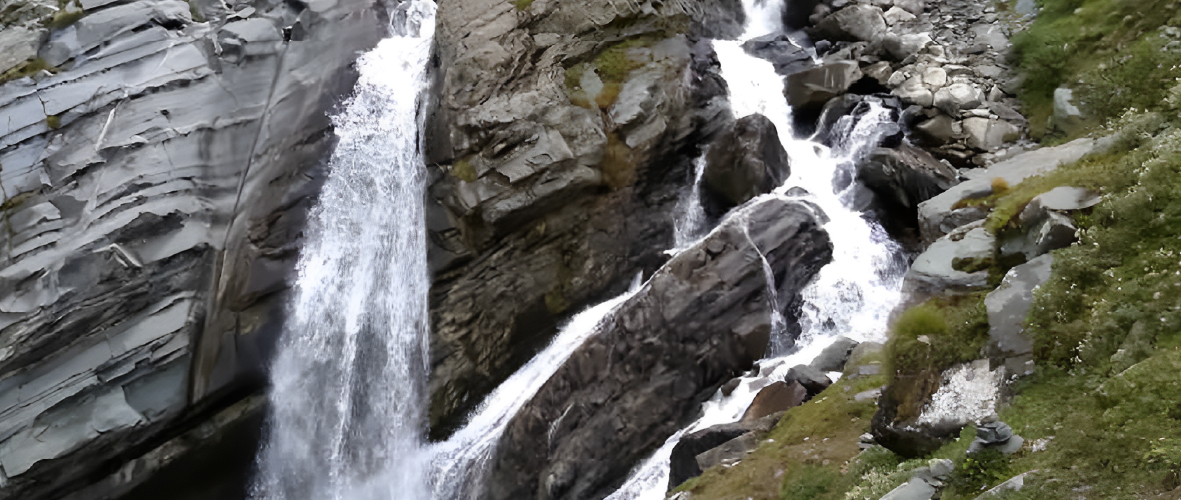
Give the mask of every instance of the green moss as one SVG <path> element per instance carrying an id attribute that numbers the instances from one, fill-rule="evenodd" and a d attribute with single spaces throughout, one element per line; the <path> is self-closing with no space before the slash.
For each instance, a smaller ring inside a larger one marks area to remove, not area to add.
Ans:
<path id="1" fill-rule="evenodd" d="M 891 369 L 895 374 L 916 375 L 926 372 L 941 372 L 957 364 L 978 359 L 988 336 L 987 312 L 983 304 L 985 292 L 967 295 L 948 297 L 938 297 L 904 311 L 893 325 L 891 331 L 891 339 L 886 345 L 885 354 Z"/>
<path id="2" fill-rule="evenodd" d="M 468 159 L 460 159 L 453 164 L 450 170 L 451 174 L 457 178 L 467 182 L 473 182 L 477 180 L 477 174 L 476 170 L 472 164 Z"/>
<path id="3" fill-rule="evenodd" d="M 80 9 L 76 10 L 59 10 L 47 24 L 50 29 L 59 30 L 67 27 L 73 24 L 85 16 L 85 12 Z"/>
<path id="4" fill-rule="evenodd" d="M 613 43 L 598 53 L 590 62 L 574 64 L 566 69 L 565 84 L 572 103 L 589 108 L 597 107 L 606 110 L 616 101 L 626 79 L 630 72 L 645 65 L 648 61 L 646 57 L 641 57 L 634 49 L 649 46 L 661 37 L 653 34 L 649 34 Z M 581 79 L 587 70 L 593 71 L 598 75 L 604 86 L 596 96 L 588 96 L 581 86 Z"/>
<path id="5" fill-rule="evenodd" d="M 39 58 L 35 58 L 9 70 L 0 75 L 0 84 L 21 78 L 35 75 L 43 71 L 48 71 L 55 74 L 58 70 L 55 66 L 50 65 L 43 59 Z"/>
<path id="6" fill-rule="evenodd" d="M 634 184 L 637 178 L 637 165 L 630 147 L 614 132 L 609 132 L 606 148 L 606 153 L 601 165 L 604 182 L 613 189 L 619 189 Z"/>
<path id="7" fill-rule="evenodd" d="M 519 10 L 523 11 L 528 9 L 532 4 L 534 0 L 513 0 L 513 5 Z"/>
<path id="8" fill-rule="evenodd" d="M 61 115 L 49 115 L 46 119 L 47 126 L 51 129 L 55 130 L 61 127 Z"/>
<path id="9" fill-rule="evenodd" d="M 187 0 L 190 8 L 190 14 L 193 20 L 199 23 L 202 23 L 206 21 L 205 15 L 203 15 L 195 1 L 196 0 Z"/>

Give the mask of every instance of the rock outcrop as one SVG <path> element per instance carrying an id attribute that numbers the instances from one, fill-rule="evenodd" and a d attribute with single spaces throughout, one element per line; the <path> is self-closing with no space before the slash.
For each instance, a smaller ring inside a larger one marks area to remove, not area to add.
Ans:
<path id="1" fill-rule="evenodd" d="M 489 473 L 488 498 L 593 498 L 608 493 L 602 490 L 684 424 L 708 393 L 763 355 L 770 330 L 767 265 L 773 276 L 773 285 L 781 298 L 793 297 L 831 256 L 831 245 L 809 206 L 777 198 L 753 200 L 704 240 L 674 257 L 651 278 L 644 288 L 616 309 L 512 420 L 500 442 Z"/>
<path id="2" fill-rule="evenodd" d="M 746 202 L 759 195 L 770 192 L 781 185 L 790 175 L 790 163 L 788 155 L 780 141 L 776 126 L 766 116 L 754 114 L 735 121 L 733 127 L 720 133 L 711 146 L 705 158 L 705 167 L 701 183 L 707 194 L 716 198 L 716 205 L 726 210 Z"/>
<path id="3" fill-rule="evenodd" d="M 637 271 L 653 272 L 666 258 L 660 252 L 672 244 L 671 211 L 697 149 L 730 121 L 724 84 L 711 45 L 698 35 L 737 35 L 744 17 L 739 1 L 624 2 L 601 0 L 585 2 L 480 0 L 440 3 L 437 22 L 438 76 L 432 94 L 437 97 L 426 125 L 426 151 L 433 175 L 428 198 L 431 263 L 435 276 L 432 292 L 431 435 L 442 438 L 487 393 L 522 364 L 556 332 L 557 322 L 578 308 L 622 290 Z"/>
<path id="4" fill-rule="evenodd" d="M 264 355 L 281 323 L 285 279 L 293 266 L 304 213 L 322 175 L 319 163 L 333 142 L 328 112 L 356 81 L 351 62 L 384 35 L 386 8 L 368 0 L 305 3 L 259 2 L 230 11 L 226 3 L 142 0 L 121 2 L 83 1 L 64 9 L 35 1 L 2 13 L 4 39 L 25 33 L 3 61 L 6 81 L 0 87 L 0 187 L 4 230 L 0 237 L 0 498 L 55 498 L 98 481 L 80 497 L 97 499 L 114 497 L 142 482 L 154 466 L 123 467 L 245 394 L 263 389 Z"/>

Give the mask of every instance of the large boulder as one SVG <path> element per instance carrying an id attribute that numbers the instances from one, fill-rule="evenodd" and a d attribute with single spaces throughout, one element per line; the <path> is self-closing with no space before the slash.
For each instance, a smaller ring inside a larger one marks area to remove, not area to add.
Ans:
<path id="1" fill-rule="evenodd" d="M 724 132 L 713 142 L 706 156 L 706 162 L 702 179 L 705 190 L 715 198 L 722 207 L 727 208 L 739 205 L 761 194 L 770 192 L 784 182 L 790 174 L 789 158 L 780 140 L 776 126 L 766 117 L 759 113 L 738 119 L 731 129 Z"/>
<path id="2" fill-rule="evenodd" d="M 827 16 L 814 27 L 809 30 L 809 34 L 815 39 L 820 40 L 857 42 L 859 41 L 872 42 L 880 40 L 888 29 L 881 8 L 874 6 L 862 4 L 852 4 Z"/>
<path id="3" fill-rule="evenodd" d="M 973 85 L 966 83 L 955 83 L 950 86 L 938 89 L 934 94 L 933 105 L 951 116 L 959 116 L 960 111 L 979 108 L 986 102 L 983 92 Z"/>
<path id="4" fill-rule="evenodd" d="M 640 291 L 626 301 L 596 327 L 596 333 L 570 357 L 509 423 L 490 462 L 487 497 L 496 500 L 511 498 L 570 499 L 595 497 L 693 417 L 703 398 L 765 353 L 770 325 L 768 287 L 772 284 L 782 303 L 788 303 L 831 256 L 831 246 L 810 206 L 772 197 L 744 207 L 703 240 L 666 263 Z M 767 265 L 774 283 L 768 283 Z"/>
<path id="5" fill-rule="evenodd" d="M 966 180 L 935 197 L 920 204 L 918 212 L 920 231 L 925 242 L 932 242 L 963 224 L 983 219 L 987 213 L 974 207 L 960 207 L 961 202 L 967 199 L 986 196 L 992 192 L 991 186 L 998 177 L 1010 186 L 1014 186 L 1031 176 L 1042 175 L 1055 169 L 1061 164 L 1076 161 L 1095 149 L 1096 140 L 1088 138 L 1082 138 L 1059 146 L 1043 148 L 1023 153 L 984 169 L 976 169 L 968 172 Z"/>
<path id="6" fill-rule="evenodd" d="M 1052 255 L 1044 255 L 1009 270 L 998 287 L 987 295 L 985 299 L 989 326 L 989 340 L 986 353 L 991 357 L 1016 360 L 1008 364 L 1011 373 L 1024 375 L 1029 373 L 1028 362 L 1033 359 L 1016 359 L 1029 357 L 1032 353 L 1033 343 L 1025 333 L 1025 321 L 1032 303 L 1034 290 L 1049 279 L 1053 262 Z"/>
<path id="7" fill-rule="evenodd" d="M 925 151 L 907 143 L 895 148 L 876 148 L 857 168 L 858 179 L 877 194 L 879 198 L 888 204 L 903 209 L 913 216 L 919 204 L 940 194 L 958 183 L 958 175 L 957 171 L 941 162 Z"/>
<path id="8" fill-rule="evenodd" d="M 1004 257 L 1020 254 L 1027 260 L 1070 245 L 1077 241 L 1077 229 L 1071 216 L 1072 212 L 1091 208 L 1102 200 L 1098 194 L 1083 188 L 1061 186 L 1033 198 L 1016 218 L 1018 229 L 1004 232 L 1002 239 L 1000 251 Z"/>
<path id="9" fill-rule="evenodd" d="M 843 371 L 846 364 L 855 348 L 860 344 L 856 341 L 842 336 L 837 338 L 816 357 L 809 365 L 811 367 L 822 372 L 839 372 Z"/>
<path id="10" fill-rule="evenodd" d="M 903 283 L 903 293 L 917 299 L 943 293 L 966 293 L 984 289 L 988 282 L 988 269 L 996 262 L 996 237 L 983 226 L 982 220 L 958 228 L 935 242 L 917 257 L 905 276 Z"/>
<path id="11" fill-rule="evenodd" d="M 797 381 L 793 380 L 789 383 L 782 381 L 777 381 L 761 389 L 743 415 L 741 421 L 746 422 L 752 422 L 773 414 L 787 410 L 803 403 L 809 396 L 808 391 Z"/>
<path id="12" fill-rule="evenodd" d="M 850 87 L 863 77 L 857 61 L 840 60 L 840 61 L 827 62 L 817 67 L 788 75 L 785 80 L 785 95 L 789 104 L 795 109 L 803 111 L 813 111 L 818 110 L 827 102 L 833 98 L 846 93 Z"/>
<path id="13" fill-rule="evenodd" d="M 429 254 L 432 272 L 431 317 L 430 421 L 432 438 L 442 439 L 491 391 L 552 337 L 563 320 L 579 308 L 619 292 L 636 272 L 653 273 L 667 257 L 661 253 L 674 239 L 670 215 L 693 160 L 719 130 L 732 122 L 718 62 L 708 38 L 734 37 L 741 28 L 743 13 L 738 0 L 616 4 L 605 0 L 530 3 L 525 8 L 500 0 L 439 2 L 436 35 L 438 64 L 424 138 L 430 176 L 427 213 Z"/>
<path id="14" fill-rule="evenodd" d="M 970 147 L 986 152 L 995 151 L 1005 144 L 1019 139 L 1021 135 L 1021 129 L 1005 120 L 976 117 L 970 117 L 963 120 L 963 129 L 966 144 Z"/>
<path id="15" fill-rule="evenodd" d="M 807 36 L 797 32 L 792 34 L 774 33 L 750 39 L 742 44 L 742 48 L 749 54 L 766 60 L 772 63 L 777 73 L 786 75 L 813 67 L 815 63 L 816 52 Z"/>

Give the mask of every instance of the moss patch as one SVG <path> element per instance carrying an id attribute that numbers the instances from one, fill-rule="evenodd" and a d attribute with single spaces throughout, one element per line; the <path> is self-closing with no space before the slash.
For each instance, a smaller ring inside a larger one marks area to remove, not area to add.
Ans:
<path id="1" fill-rule="evenodd" d="M 662 38 L 656 35 L 645 35 L 611 44 L 597 54 L 591 62 L 579 63 L 566 68 L 565 81 L 568 95 L 572 103 L 583 107 L 607 109 L 616 101 L 624 83 L 630 72 L 647 64 L 649 58 L 634 50 L 648 46 Z M 589 96 L 581 87 L 581 80 L 586 71 L 594 71 L 602 81 L 603 87 L 596 96 Z"/>
<path id="2" fill-rule="evenodd" d="M 55 73 L 59 70 L 54 66 L 50 65 L 43 59 L 39 58 L 35 58 L 9 70 L 0 75 L 0 84 L 6 83 L 17 79 L 35 75 L 43 71 L 47 71 L 51 73 Z"/>
<path id="3" fill-rule="evenodd" d="M 523 11 L 528 9 L 532 4 L 534 0 L 513 0 L 513 5 L 519 10 Z"/>
<path id="4" fill-rule="evenodd" d="M 450 167 L 450 173 L 457 178 L 467 182 L 473 182 L 477 180 L 477 174 L 476 170 L 472 164 L 468 159 L 459 159 Z"/>
<path id="5" fill-rule="evenodd" d="M 619 189 L 634 184 L 637 178 L 637 164 L 632 149 L 614 132 L 608 132 L 607 137 L 606 153 L 601 166 L 604 182 L 613 189 Z"/>

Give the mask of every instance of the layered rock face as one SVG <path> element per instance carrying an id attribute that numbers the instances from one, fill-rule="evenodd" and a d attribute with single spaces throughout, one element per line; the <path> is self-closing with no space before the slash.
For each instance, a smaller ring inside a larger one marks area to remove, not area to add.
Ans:
<path id="1" fill-rule="evenodd" d="M 681 187 L 689 181 L 688 164 L 701 145 L 730 120 L 724 86 L 710 44 L 697 35 L 725 36 L 741 29 L 742 11 L 739 1 L 630 2 L 605 0 L 583 2 L 482 0 L 473 2 L 440 2 L 437 22 L 438 76 L 433 93 L 437 98 L 427 124 L 427 155 L 434 175 L 428 198 L 431 262 L 436 279 L 432 291 L 432 336 L 431 417 L 433 437 L 442 437 L 495 386 L 529 358 L 556 330 L 557 321 L 583 305 L 621 290 L 637 271 L 653 272 L 665 258 L 660 254 L 672 241 L 671 213 Z"/>
<path id="2" fill-rule="evenodd" d="M 64 8 L 31 2 L 0 12 L 5 34 L 25 34 L 28 49 L 4 60 L 0 100 L 0 185 L 2 192 L 0 254 L 0 498 L 52 498 L 80 488 L 77 498 L 111 498 L 142 482 L 151 464 L 122 467 L 246 392 L 262 388 L 262 358 L 280 322 L 283 307 L 279 296 L 294 261 L 303 213 L 323 174 L 316 168 L 333 141 L 327 113 L 353 86 L 352 60 L 384 36 L 385 8 L 368 0 L 299 3 L 262 1 L 233 3 L 166 0 L 116 1 L 88 0 Z M 259 415 L 258 405 L 234 415 Z"/>
<path id="3" fill-rule="evenodd" d="M 784 303 L 788 303 L 831 257 L 832 247 L 812 208 L 804 204 L 773 198 L 755 200 L 730 217 L 711 234 L 664 265 L 637 294 L 622 304 L 596 328 L 596 334 L 577 350 L 510 423 L 499 444 L 489 475 L 488 498 L 586 499 L 605 496 L 604 489 L 625 476 L 629 467 L 679 429 L 714 388 L 763 356 L 771 328 L 769 290 L 773 288 Z"/>

